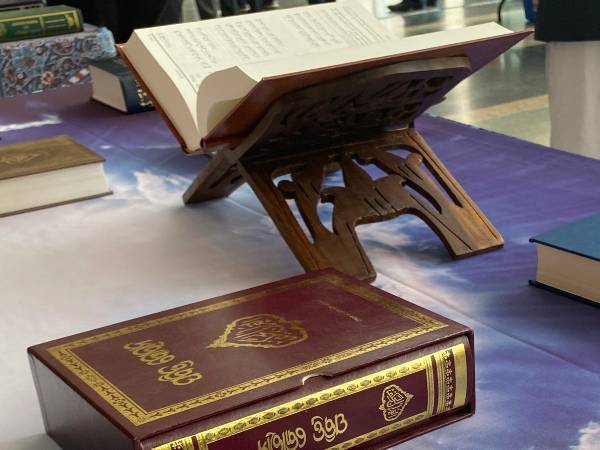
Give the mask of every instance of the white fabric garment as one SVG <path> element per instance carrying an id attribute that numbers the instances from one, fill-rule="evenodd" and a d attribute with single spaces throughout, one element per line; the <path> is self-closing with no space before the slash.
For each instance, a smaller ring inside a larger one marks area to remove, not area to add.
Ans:
<path id="1" fill-rule="evenodd" d="M 547 45 L 547 68 L 551 123 L 551 146 L 567 151 L 595 158 L 600 160 L 600 41 L 588 41 L 584 42 L 552 42 Z"/>

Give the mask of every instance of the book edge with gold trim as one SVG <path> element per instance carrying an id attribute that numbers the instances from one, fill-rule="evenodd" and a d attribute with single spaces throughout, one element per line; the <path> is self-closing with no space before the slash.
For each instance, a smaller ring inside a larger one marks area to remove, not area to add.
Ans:
<path id="1" fill-rule="evenodd" d="M 277 443 L 285 443 L 291 449 L 296 442 L 299 448 L 314 450 L 340 450 L 357 447 L 373 449 L 386 448 L 473 414 L 475 409 L 474 374 L 470 336 L 446 341 L 407 355 L 404 361 L 389 360 L 375 369 L 354 371 L 348 375 L 349 380 L 309 394 L 262 408 L 234 420 L 226 421 L 216 419 L 217 425 L 203 426 L 201 422 L 189 428 L 198 428 L 198 432 L 173 438 L 163 444 L 165 436 L 158 436 L 144 442 L 142 446 L 145 450 L 226 450 L 231 448 L 269 450 L 277 449 Z M 402 385 L 402 379 L 422 371 L 426 373 L 428 383 L 424 392 Z M 371 427 L 363 421 L 353 421 L 348 418 L 352 414 L 382 415 L 384 419 L 379 427 Z M 426 408 L 410 415 L 403 413 L 412 400 L 424 393 L 428 399 Z M 353 401 L 343 407 L 337 404 L 349 397 Z M 451 371 L 443 364 L 450 362 Z"/>

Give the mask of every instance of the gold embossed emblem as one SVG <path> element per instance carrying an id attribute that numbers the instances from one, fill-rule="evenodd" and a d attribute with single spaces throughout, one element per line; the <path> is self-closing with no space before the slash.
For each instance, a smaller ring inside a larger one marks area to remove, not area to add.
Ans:
<path id="1" fill-rule="evenodd" d="M 169 444 L 169 450 L 193 450 L 195 449 L 193 441 L 191 438 L 187 438 L 172 442 Z"/>
<path id="2" fill-rule="evenodd" d="M 14 154 L 5 155 L 0 158 L 0 163 L 11 165 L 25 163 L 30 161 L 40 156 L 40 153 L 12 153 Z"/>
<path id="3" fill-rule="evenodd" d="M 402 414 L 407 405 L 414 396 L 400 388 L 400 387 L 394 384 L 386 387 L 382 393 L 382 404 L 378 407 L 383 413 L 384 419 L 389 422 L 397 420 Z"/>
<path id="4" fill-rule="evenodd" d="M 301 325 L 299 321 L 290 321 L 280 316 L 269 314 L 260 314 L 256 315 L 244 317 L 236 320 L 227 325 L 225 332 L 209 346 L 210 348 L 229 347 L 277 348 L 284 348 L 305 341 L 308 337 L 307 333 Z"/>

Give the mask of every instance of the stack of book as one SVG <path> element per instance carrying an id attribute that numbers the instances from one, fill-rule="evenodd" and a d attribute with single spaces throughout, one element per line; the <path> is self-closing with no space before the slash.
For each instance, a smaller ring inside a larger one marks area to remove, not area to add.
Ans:
<path id="1" fill-rule="evenodd" d="M 46 0 L 0 0 L 0 12 L 26 9 L 33 8 L 42 7 L 46 5 Z"/>
<path id="2" fill-rule="evenodd" d="M 0 97 L 29 93 L 72 84 L 90 81 L 87 65 L 94 61 L 114 57 L 115 53 L 113 35 L 108 29 L 84 25 L 81 13 L 78 9 L 64 6 L 15 9 L 0 11 Z"/>
<path id="3" fill-rule="evenodd" d="M 83 31 L 83 18 L 80 10 L 69 6 L 60 5 L 60 6 L 14 9 L 5 10 L 0 12 L 0 42 L 8 42 L 31 38 L 44 37 L 79 32 Z"/>

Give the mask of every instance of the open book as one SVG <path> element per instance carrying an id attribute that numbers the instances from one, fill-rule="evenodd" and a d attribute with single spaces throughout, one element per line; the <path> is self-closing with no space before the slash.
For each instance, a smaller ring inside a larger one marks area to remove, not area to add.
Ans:
<path id="1" fill-rule="evenodd" d="M 394 36 L 368 12 L 352 1 L 344 1 L 255 14 L 136 30 L 128 42 L 120 47 L 122 54 L 136 72 L 177 135 L 185 151 L 210 150 L 224 143 L 239 141 L 265 113 L 271 103 L 287 92 L 369 68 L 402 61 L 436 57 L 468 56 L 473 72 L 522 39 L 527 33 L 515 33 L 494 23 L 404 38 Z"/>

